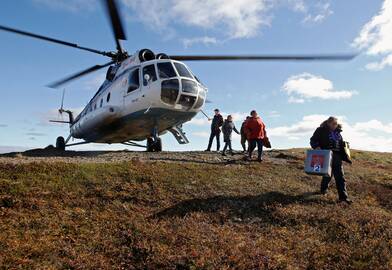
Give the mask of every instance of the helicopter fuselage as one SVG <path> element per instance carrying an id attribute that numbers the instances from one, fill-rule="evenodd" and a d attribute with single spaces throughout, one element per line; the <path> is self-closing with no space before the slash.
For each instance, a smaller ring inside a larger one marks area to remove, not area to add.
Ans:
<path id="1" fill-rule="evenodd" d="M 181 62 L 168 59 L 157 59 L 149 61 L 141 62 L 137 56 L 131 56 L 119 65 L 109 68 L 107 78 L 98 91 L 88 104 L 71 125 L 70 133 L 72 137 L 90 142 L 105 143 L 121 143 L 131 141 L 141 141 L 153 135 L 160 135 L 174 127 L 179 127 L 184 123 L 190 121 L 201 109 L 205 102 L 207 90 L 192 73 L 188 67 Z"/>

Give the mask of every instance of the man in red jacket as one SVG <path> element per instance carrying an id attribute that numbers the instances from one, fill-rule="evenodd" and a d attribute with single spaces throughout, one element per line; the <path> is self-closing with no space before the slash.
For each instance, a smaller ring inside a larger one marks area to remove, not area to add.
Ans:
<path id="1" fill-rule="evenodd" d="M 249 160 L 250 159 L 252 158 L 252 154 L 255 149 L 257 144 L 258 152 L 258 161 L 261 162 L 262 160 L 263 144 L 263 140 L 266 136 L 265 124 L 263 122 L 254 109 L 251 113 L 251 117 L 247 120 L 245 127 L 246 133 L 248 138 L 249 146 L 248 152 L 249 156 Z"/>

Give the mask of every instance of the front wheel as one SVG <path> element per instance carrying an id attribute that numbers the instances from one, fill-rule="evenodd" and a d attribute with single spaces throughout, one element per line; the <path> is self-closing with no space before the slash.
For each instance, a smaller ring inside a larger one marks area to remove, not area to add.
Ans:
<path id="1" fill-rule="evenodd" d="M 157 138 L 157 139 L 155 142 L 153 138 L 148 138 L 147 141 L 147 152 L 161 152 L 162 150 L 162 142 L 161 138 Z"/>
<path id="2" fill-rule="evenodd" d="M 65 151 L 65 147 L 66 145 L 64 137 L 61 136 L 57 138 L 56 141 L 56 149 L 61 151 Z"/>

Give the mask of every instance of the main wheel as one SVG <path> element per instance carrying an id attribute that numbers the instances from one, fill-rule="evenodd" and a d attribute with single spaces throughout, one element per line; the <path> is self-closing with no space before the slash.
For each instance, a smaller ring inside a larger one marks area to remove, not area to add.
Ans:
<path id="1" fill-rule="evenodd" d="M 61 136 L 57 138 L 56 141 L 56 149 L 61 151 L 65 151 L 65 147 L 66 145 L 64 137 Z"/>
<path id="2" fill-rule="evenodd" d="M 161 152 L 162 150 L 162 142 L 161 138 L 158 138 L 156 142 L 155 143 L 155 151 L 157 152 Z"/>
<path id="3" fill-rule="evenodd" d="M 147 147 L 147 152 L 154 152 L 154 140 L 151 138 L 147 138 L 147 145 L 146 149 Z"/>

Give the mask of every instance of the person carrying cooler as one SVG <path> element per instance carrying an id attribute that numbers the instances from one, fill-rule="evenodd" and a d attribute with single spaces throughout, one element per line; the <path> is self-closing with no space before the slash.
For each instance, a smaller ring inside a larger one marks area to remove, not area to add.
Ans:
<path id="1" fill-rule="evenodd" d="M 352 201 L 348 198 L 348 194 L 346 188 L 346 180 L 344 176 L 344 173 L 342 161 L 352 162 L 344 154 L 343 146 L 344 142 L 341 134 L 342 130 L 342 126 L 338 124 L 338 118 L 331 116 L 318 127 L 314 133 L 310 140 L 310 144 L 313 149 L 330 150 L 333 152 L 332 161 L 332 175 L 335 179 L 337 189 L 339 198 L 339 202 L 344 202 L 351 205 Z M 321 194 L 326 194 L 328 190 L 329 185 L 331 181 L 332 177 L 323 177 L 321 182 L 320 191 Z"/>
<path id="2" fill-rule="evenodd" d="M 245 120 L 243 122 L 241 126 L 240 132 L 241 136 L 241 145 L 243 149 L 243 150 L 245 154 L 247 150 L 246 146 L 247 136 L 245 127 L 246 125 L 247 120 L 251 117 L 247 116 Z"/>
<path id="3" fill-rule="evenodd" d="M 262 120 L 258 115 L 258 113 L 254 110 L 252 111 L 251 112 L 251 117 L 246 121 L 245 128 L 245 132 L 246 132 L 249 145 L 248 150 L 248 157 L 250 161 L 252 158 L 253 151 L 255 150 L 257 144 L 258 152 L 258 161 L 262 163 L 263 143 L 264 138 L 266 138 L 267 134 L 266 135 L 265 125 Z"/>
<path id="4" fill-rule="evenodd" d="M 238 134 L 240 134 L 238 130 L 236 128 L 233 122 L 232 116 L 230 115 L 228 115 L 222 126 L 222 130 L 224 139 L 225 145 L 223 149 L 222 155 L 225 156 L 226 156 L 226 151 L 228 147 L 231 154 L 232 155 L 233 155 L 232 144 L 232 132 L 234 131 Z"/>
<path id="5" fill-rule="evenodd" d="M 214 112 L 215 114 L 212 120 L 211 125 L 211 131 L 209 141 L 209 143 L 206 151 L 211 151 L 211 148 L 214 138 L 216 138 L 217 147 L 217 151 L 221 150 L 220 149 L 220 139 L 221 127 L 223 124 L 223 118 L 221 114 L 220 113 L 219 109 L 215 109 Z M 210 118 L 209 121 L 211 120 Z"/>

